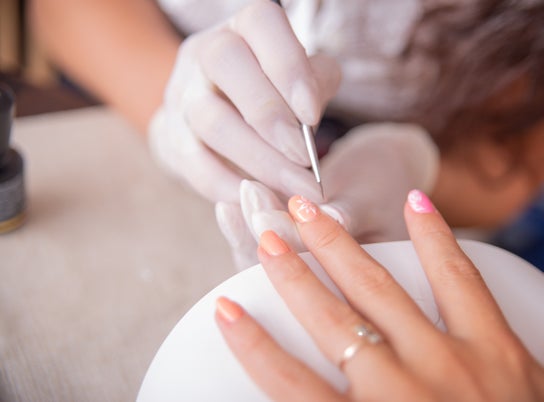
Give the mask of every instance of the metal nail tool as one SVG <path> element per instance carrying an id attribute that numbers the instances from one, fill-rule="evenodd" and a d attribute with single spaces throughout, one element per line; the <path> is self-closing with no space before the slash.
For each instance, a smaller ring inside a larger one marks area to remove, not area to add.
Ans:
<path id="1" fill-rule="evenodd" d="M 313 171 L 316 181 L 320 187 L 322 201 L 325 201 L 325 196 L 323 186 L 321 179 L 319 164 L 319 159 L 317 153 L 313 128 L 307 124 L 301 123 L 301 125 L 303 136 L 310 159 L 312 171 Z M 277 4 L 281 7 L 282 5 L 280 0 L 271 0 Z"/>

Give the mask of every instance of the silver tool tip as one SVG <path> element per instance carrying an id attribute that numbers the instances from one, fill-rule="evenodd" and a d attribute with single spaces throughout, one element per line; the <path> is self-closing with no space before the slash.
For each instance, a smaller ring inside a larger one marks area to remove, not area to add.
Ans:
<path id="1" fill-rule="evenodd" d="M 302 130 L 304 139 L 307 149 L 311 163 L 311 166 L 317 183 L 319 184 L 321 192 L 322 200 L 325 201 L 324 191 L 320 173 L 319 162 L 316 147 L 314 140 L 314 135 L 312 127 L 306 124 L 302 124 Z"/>
<path id="2" fill-rule="evenodd" d="M 322 182 L 319 182 L 320 189 L 321 193 L 322 202 L 326 202 L 326 200 L 323 186 Z"/>

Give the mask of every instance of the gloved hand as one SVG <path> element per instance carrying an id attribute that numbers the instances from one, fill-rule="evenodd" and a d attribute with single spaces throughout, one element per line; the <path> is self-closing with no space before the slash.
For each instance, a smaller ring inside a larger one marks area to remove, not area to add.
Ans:
<path id="1" fill-rule="evenodd" d="M 238 190 L 242 178 L 254 178 L 285 197 L 293 193 L 300 193 L 313 198 L 319 194 L 312 181 L 312 173 L 305 168 L 310 164 L 301 132 L 300 122 L 312 125 L 317 124 L 324 107 L 336 91 L 340 80 L 339 66 L 333 60 L 322 55 L 308 57 L 292 30 L 283 10 L 270 0 L 261 0 L 252 2 L 226 22 L 208 30 L 189 36 L 180 46 L 174 69 L 166 89 L 164 102 L 150 124 L 149 139 L 152 153 L 159 163 L 176 176 L 183 179 L 209 200 L 238 202 Z"/>
<path id="2" fill-rule="evenodd" d="M 402 215 L 406 195 L 411 189 L 418 188 L 425 192 L 431 192 L 438 171 L 439 159 L 438 149 L 425 131 L 414 125 L 381 123 L 383 124 L 368 124 L 354 128 L 341 139 L 334 143 L 329 152 L 323 159 L 321 165 L 322 178 L 327 199 L 320 207 L 339 222 L 361 243 L 398 240 L 408 238 Z M 240 188 L 240 208 L 237 204 L 218 203 L 216 207 L 217 219 L 220 227 L 230 244 L 237 265 L 241 270 L 257 263 L 256 253 L 257 239 L 263 231 L 271 229 L 275 231 L 297 251 L 304 250 L 293 223 L 286 211 L 286 205 L 269 189 L 259 183 L 244 181 Z"/>

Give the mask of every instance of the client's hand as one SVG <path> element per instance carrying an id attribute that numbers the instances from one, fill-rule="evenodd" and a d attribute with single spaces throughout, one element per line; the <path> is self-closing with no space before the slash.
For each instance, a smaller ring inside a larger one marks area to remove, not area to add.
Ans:
<path id="1" fill-rule="evenodd" d="M 415 248 L 431 285 L 439 309 L 448 329 L 445 333 L 437 329 L 425 316 L 416 304 L 384 268 L 369 256 L 343 228 L 315 205 L 300 197 L 292 197 L 288 208 L 295 221 L 303 241 L 344 294 L 349 304 L 339 300 L 323 285 L 290 247 L 271 230 L 261 236 L 258 254 L 269 278 L 292 312 L 312 337 L 323 353 L 345 373 L 351 384 L 347 393 L 342 394 L 305 365 L 287 353 L 237 304 L 225 298 L 218 298 L 216 320 L 229 346 L 254 381 L 274 400 L 302 400 L 321 401 L 340 400 L 405 401 L 539 401 L 544 399 L 544 369 L 532 357 L 509 327 L 478 271 L 459 247 L 449 228 L 424 194 L 418 191 L 411 191 L 404 209 L 405 219 Z"/>

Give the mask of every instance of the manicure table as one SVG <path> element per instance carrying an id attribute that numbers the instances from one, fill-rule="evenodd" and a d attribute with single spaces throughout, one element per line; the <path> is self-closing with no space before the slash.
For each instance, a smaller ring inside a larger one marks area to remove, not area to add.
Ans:
<path id="1" fill-rule="evenodd" d="M 162 342 L 177 322 L 201 296 L 235 272 L 227 244 L 216 226 L 213 205 L 162 172 L 151 159 L 144 139 L 116 113 L 103 106 L 20 118 L 14 121 L 12 145 L 24 156 L 27 197 L 27 213 L 25 225 L 15 231 L 0 235 L 0 402 L 134 401 L 146 371 Z"/>
<path id="2" fill-rule="evenodd" d="M 339 370 L 324 358 L 272 288 L 260 265 L 236 274 L 227 245 L 215 223 L 213 205 L 165 174 L 152 162 L 144 140 L 115 113 L 102 107 L 23 118 L 15 121 L 14 144 L 27 162 L 28 215 L 26 224 L 18 230 L 0 236 L 0 402 L 25 401 L 135 401 L 142 402 L 201 401 L 267 401 L 227 349 L 213 320 L 215 299 L 222 294 L 241 302 L 283 345 L 341 390 L 349 386 Z M 518 257 L 480 242 L 462 241 L 461 245 L 477 265 L 512 326 L 539 361 L 544 362 L 544 321 L 544 274 Z M 373 256 L 385 265 L 435 324 L 445 328 L 425 276 L 409 241 L 364 246 Z M 306 254 L 307 262 L 329 288 L 342 297 L 315 260 Z"/>

